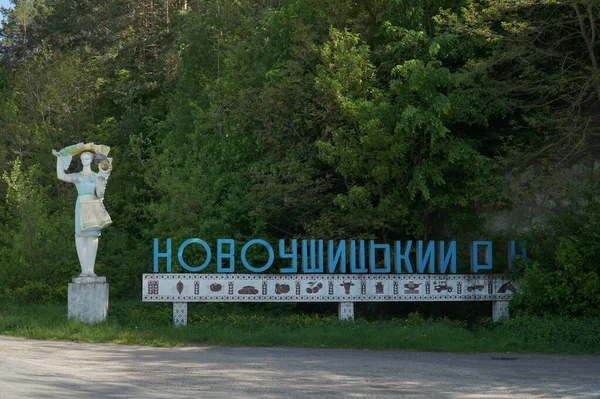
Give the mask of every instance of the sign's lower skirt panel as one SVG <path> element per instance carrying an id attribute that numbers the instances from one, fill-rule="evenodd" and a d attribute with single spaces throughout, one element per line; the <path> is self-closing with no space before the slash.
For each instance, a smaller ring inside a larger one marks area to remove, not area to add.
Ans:
<path id="1" fill-rule="evenodd" d="M 516 290 L 516 284 L 510 281 L 503 275 L 487 275 L 467 274 L 459 275 L 421 274 L 349 275 L 317 274 L 273 274 L 269 275 L 261 274 L 143 274 L 143 301 L 152 302 L 344 302 L 427 301 L 504 301 L 510 299 Z"/>

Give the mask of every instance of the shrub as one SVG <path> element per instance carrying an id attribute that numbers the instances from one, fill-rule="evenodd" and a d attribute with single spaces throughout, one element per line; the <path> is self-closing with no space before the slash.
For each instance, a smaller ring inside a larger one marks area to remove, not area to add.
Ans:
<path id="1" fill-rule="evenodd" d="M 67 296 L 67 286 L 50 286 L 47 282 L 43 281 L 28 280 L 21 286 L 13 290 L 11 296 L 27 304 L 55 303 L 62 302 L 66 302 Z"/>
<path id="2" fill-rule="evenodd" d="M 600 233 L 600 201 L 591 202 L 581 213 L 563 213 L 555 216 L 542 228 L 537 228 L 529 234 L 531 260 L 519 263 L 518 272 L 520 276 L 520 293 L 516 295 L 511 304 L 513 309 L 535 315 L 587 316 L 594 317 L 600 316 Z"/>

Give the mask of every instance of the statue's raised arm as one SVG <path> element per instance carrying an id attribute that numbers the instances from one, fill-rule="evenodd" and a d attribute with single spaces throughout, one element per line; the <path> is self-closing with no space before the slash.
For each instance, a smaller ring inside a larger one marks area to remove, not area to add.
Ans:
<path id="1" fill-rule="evenodd" d="M 59 151 L 53 150 L 52 152 L 57 158 L 57 177 L 63 181 L 76 184 L 78 195 L 75 205 L 75 238 L 77 250 L 82 272 L 80 276 L 85 277 L 95 277 L 94 268 L 100 230 L 112 224 L 112 220 L 104 207 L 102 200 L 104 196 L 106 184 L 112 169 L 112 158 L 107 157 L 110 148 L 104 145 L 97 145 L 93 143 L 80 143 L 64 148 Z M 72 157 L 79 154 L 83 168 L 81 172 L 69 174 L 64 172 L 70 165 Z M 92 163 L 98 165 L 99 173 L 94 172 L 91 168 Z"/>
<path id="2" fill-rule="evenodd" d="M 59 180 L 71 183 L 75 183 L 77 176 L 76 174 L 66 174 L 65 171 L 66 167 L 65 169 L 63 162 L 61 158 L 61 154 L 57 151 L 56 150 L 52 150 L 53 155 L 55 155 L 57 159 L 56 168 L 56 170 L 57 176 Z"/>

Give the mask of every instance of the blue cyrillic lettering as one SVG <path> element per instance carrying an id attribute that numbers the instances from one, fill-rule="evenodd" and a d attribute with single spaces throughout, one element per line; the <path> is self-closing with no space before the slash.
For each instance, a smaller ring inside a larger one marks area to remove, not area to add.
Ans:
<path id="1" fill-rule="evenodd" d="M 390 245 L 386 244 L 377 244 L 372 239 L 370 242 L 370 269 L 371 273 L 391 273 L 391 257 L 390 253 L 391 253 Z M 384 251 L 384 268 L 376 268 L 376 250 L 383 249 Z"/>
<path id="2" fill-rule="evenodd" d="M 417 243 L 417 267 L 418 273 L 424 273 L 427 265 L 428 265 L 428 273 L 435 273 L 435 241 L 429 241 L 425 253 L 423 253 L 423 241 L 419 240 Z"/>
<path id="3" fill-rule="evenodd" d="M 158 242 L 158 238 L 154 238 L 153 243 L 154 241 L 153 252 L 153 273 L 159 273 L 158 259 L 162 257 L 166 258 L 166 273 L 170 273 L 172 269 L 172 259 L 171 242 L 171 238 L 166 238 L 166 252 L 162 253 L 158 252 L 159 251 L 158 246 L 159 246 Z"/>
<path id="4" fill-rule="evenodd" d="M 477 273 L 480 270 L 491 270 L 493 266 L 492 265 L 492 242 L 488 241 L 474 241 L 471 245 L 471 269 L 473 273 Z M 480 264 L 478 255 L 480 246 L 486 246 L 485 260 L 485 264 Z"/>
<path id="5" fill-rule="evenodd" d="M 324 261 L 323 256 L 324 248 L 324 244 L 323 240 L 310 240 L 310 256 L 308 256 L 307 241 L 303 239 L 302 243 L 303 249 L 303 273 L 323 273 L 324 269 Z M 317 254 L 317 250 L 316 245 L 318 241 L 319 247 L 319 251 Z M 310 265 L 309 267 L 308 258 L 310 258 Z"/>
<path id="6" fill-rule="evenodd" d="M 445 241 L 439 241 L 438 244 L 439 251 L 438 255 L 439 269 L 439 273 L 447 273 L 447 268 L 450 263 L 451 273 L 456 274 L 457 261 L 456 248 L 456 241 L 451 241 L 447 251 L 445 250 Z"/>
<path id="7" fill-rule="evenodd" d="M 366 248 L 364 240 L 359 240 L 359 265 L 357 268 L 356 255 L 356 241 L 351 239 L 350 246 L 351 257 L 350 260 L 350 267 L 351 273 L 367 273 L 366 262 Z"/>
<path id="8" fill-rule="evenodd" d="M 183 242 L 179 248 L 178 253 L 178 259 L 181 266 L 186 270 L 193 272 L 198 272 L 202 270 L 207 267 L 210 262 L 211 258 L 211 250 L 207 243 L 197 238 L 192 238 Z M 204 248 L 206 252 L 206 258 L 205 262 L 201 265 L 196 267 L 189 266 L 183 258 L 183 251 L 188 245 L 193 243 L 200 244 Z"/>
<path id="9" fill-rule="evenodd" d="M 508 260 L 509 266 L 509 271 L 514 271 L 515 267 L 514 263 L 517 257 L 516 252 L 516 240 L 515 242 L 514 240 L 509 242 Z M 527 252 L 526 241 L 522 241 L 521 244 L 521 253 L 520 258 L 525 259 L 527 258 Z"/>
<path id="10" fill-rule="evenodd" d="M 242 263 L 246 269 L 253 272 L 258 273 L 262 272 L 268 269 L 272 264 L 274 260 L 274 252 L 272 247 L 267 241 L 259 239 L 254 239 L 245 244 L 241 252 L 241 257 Z M 264 246 L 267 250 L 269 258 L 265 265 L 258 267 L 254 267 L 249 264 L 246 258 L 246 254 L 248 249 L 255 244 L 259 244 Z"/>
<path id="11" fill-rule="evenodd" d="M 234 272 L 235 258 L 235 241 L 232 239 L 217 239 L 217 273 L 230 273 Z M 222 264 L 223 259 L 229 259 L 229 265 L 226 269 Z M 223 245 L 225 244 L 229 245 L 229 252 L 223 252 Z"/>
<path id="12" fill-rule="evenodd" d="M 280 271 L 282 273 L 298 273 L 297 245 L 297 240 L 292 238 L 291 243 L 291 253 L 287 254 L 285 251 L 285 240 L 281 239 L 279 242 L 279 254 L 280 258 L 285 259 L 291 259 L 291 266 L 286 268 L 281 268 Z"/>
<path id="13" fill-rule="evenodd" d="M 346 273 L 346 241 L 344 240 L 340 241 L 337 250 L 333 249 L 335 244 L 334 240 L 328 240 L 328 273 L 335 273 L 337 267 L 338 261 L 340 264 L 340 273 Z"/>
<path id="14" fill-rule="evenodd" d="M 401 247 L 401 241 L 395 241 L 395 265 L 396 273 L 402 273 L 402 263 L 404 263 L 407 273 L 414 273 L 411 262 L 409 256 L 412 245 L 412 241 L 408 240 L 405 245 L 404 252 L 402 252 Z"/>

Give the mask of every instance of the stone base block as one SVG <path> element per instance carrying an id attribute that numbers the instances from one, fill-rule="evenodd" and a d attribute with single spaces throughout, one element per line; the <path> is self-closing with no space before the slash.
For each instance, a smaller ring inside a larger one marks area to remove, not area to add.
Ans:
<path id="1" fill-rule="evenodd" d="M 178 327 L 187 325 L 187 302 L 173 302 L 173 319 L 175 327 Z"/>
<path id="2" fill-rule="evenodd" d="M 492 302 L 492 316 L 494 321 L 498 321 L 502 318 L 504 318 L 508 319 L 510 315 L 509 310 L 509 302 L 507 301 L 496 301 Z"/>
<path id="3" fill-rule="evenodd" d="M 109 300 L 109 284 L 106 284 L 106 277 L 75 277 L 68 286 L 68 318 L 75 318 L 84 323 L 91 324 L 101 322 L 106 319 Z"/>
<path id="4" fill-rule="evenodd" d="M 338 304 L 338 314 L 339 320 L 348 320 L 353 321 L 354 319 L 354 303 L 352 302 L 341 302 L 339 303 Z"/>

